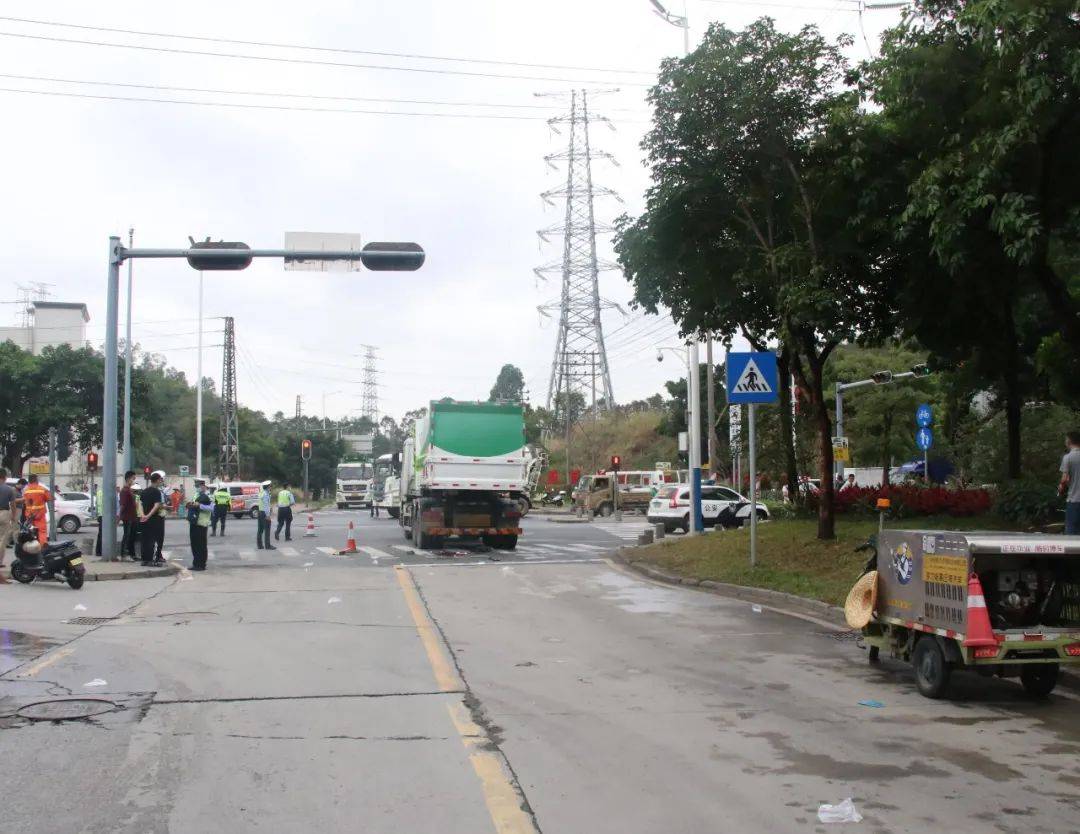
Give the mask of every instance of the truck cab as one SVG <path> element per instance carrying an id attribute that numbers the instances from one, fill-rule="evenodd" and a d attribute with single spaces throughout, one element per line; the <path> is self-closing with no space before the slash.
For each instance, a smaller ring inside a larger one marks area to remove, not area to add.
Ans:
<path id="1" fill-rule="evenodd" d="M 374 472 L 372 464 L 368 462 L 345 462 L 338 465 L 336 475 L 336 504 L 338 509 L 357 508 L 369 508 L 372 502 L 371 487 Z"/>

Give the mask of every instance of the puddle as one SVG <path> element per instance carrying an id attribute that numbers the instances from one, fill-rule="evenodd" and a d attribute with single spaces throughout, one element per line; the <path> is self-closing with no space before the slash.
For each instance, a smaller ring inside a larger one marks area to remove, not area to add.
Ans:
<path id="1" fill-rule="evenodd" d="M 592 580 L 608 589 L 608 593 L 604 593 L 603 599 L 613 602 L 625 611 L 644 614 L 673 614 L 686 610 L 686 604 L 681 594 L 668 589 L 660 588 L 614 572 L 604 572 Z"/>
<path id="2" fill-rule="evenodd" d="M 61 643 L 58 641 L 8 629 L 0 628 L 0 674 L 4 674 L 16 667 L 45 653 Z"/>

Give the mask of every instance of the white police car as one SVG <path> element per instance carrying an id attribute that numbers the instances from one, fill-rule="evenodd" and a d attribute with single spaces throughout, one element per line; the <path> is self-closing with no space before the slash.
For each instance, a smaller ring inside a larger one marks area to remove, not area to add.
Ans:
<path id="1" fill-rule="evenodd" d="M 704 526 L 708 527 L 727 522 L 729 526 L 742 526 L 750 517 L 750 501 L 730 488 L 722 486 L 701 485 L 701 507 Z M 668 533 L 678 529 L 688 532 L 690 524 L 690 503 L 689 484 L 662 486 L 649 504 L 647 518 L 650 523 L 663 523 Z M 765 520 L 769 518 L 768 508 L 763 503 L 757 503 L 758 520 Z M 731 512 L 721 519 L 722 514 L 730 508 Z"/>

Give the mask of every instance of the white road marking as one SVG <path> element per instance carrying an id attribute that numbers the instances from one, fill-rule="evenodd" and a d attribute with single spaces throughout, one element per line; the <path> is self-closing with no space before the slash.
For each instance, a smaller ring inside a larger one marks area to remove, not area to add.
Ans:
<path id="1" fill-rule="evenodd" d="M 396 544 L 391 546 L 394 549 L 410 554 L 416 553 L 417 552 L 412 546 Z"/>
<path id="2" fill-rule="evenodd" d="M 373 561 L 377 564 L 379 559 L 397 559 L 398 557 L 371 546 L 360 546 L 359 549 L 371 556 Z"/>
<path id="3" fill-rule="evenodd" d="M 278 549 L 281 554 L 287 557 L 295 557 L 300 556 L 298 552 L 295 548 L 291 547 L 280 547 Z"/>
<path id="4" fill-rule="evenodd" d="M 337 555 L 337 551 L 333 548 L 322 546 L 320 546 L 315 549 L 326 555 L 335 556 Z"/>
<path id="5" fill-rule="evenodd" d="M 578 560 L 556 559 L 544 559 L 525 561 L 492 561 L 446 562 L 434 562 L 424 565 L 425 568 L 448 567 L 506 566 L 545 564 L 575 564 L 606 563 L 607 560 L 599 558 L 591 558 Z"/>
<path id="6" fill-rule="evenodd" d="M 255 561 L 257 557 L 256 556 L 256 552 L 253 550 L 241 550 L 236 553 L 240 559 L 246 561 Z"/>

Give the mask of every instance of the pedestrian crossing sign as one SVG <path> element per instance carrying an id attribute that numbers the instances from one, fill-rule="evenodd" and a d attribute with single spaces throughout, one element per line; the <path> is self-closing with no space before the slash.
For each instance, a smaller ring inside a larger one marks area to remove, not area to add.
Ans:
<path id="1" fill-rule="evenodd" d="M 768 350 L 764 352 L 729 353 L 727 359 L 727 391 L 729 404 L 754 403 L 763 404 L 776 402 L 778 398 L 778 379 L 776 355 Z"/>

